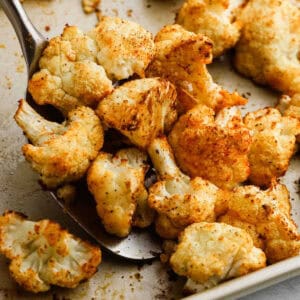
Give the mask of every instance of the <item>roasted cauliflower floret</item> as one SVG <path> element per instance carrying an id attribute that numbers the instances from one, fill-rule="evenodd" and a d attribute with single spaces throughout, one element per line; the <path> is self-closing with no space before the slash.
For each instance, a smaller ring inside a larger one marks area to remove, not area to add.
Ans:
<path id="1" fill-rule="evenodd" d="M 148 202 L 150 206 L 158 212 L 159 218 L 156 224 L 156 230 L 161 237 L 168 239 L 172 239 L 177 237 L 179 232 L 189 225 L 193 223 L 204 221 L 213 222 L 216 218 L 216 211 L 221 209 L 216 206 L 222 206 L 226 200 L 226 194 L 210 182 L 199 177 L 191 179 L 180 171 L 175 163 L 173 155 L 169 145 L 165 137 L 161 137 L 154 140 L 149 147 L 148 151 L 155 168 L 159 175 L 160 180 L 150 187 Z"/>
<path id="2" fill-rule="evenodd" d="M 104 68 L 96 63 L 96 58 L 98 49 L 96 43 L 89 37 L 74 26 L 66 26 L 62 35 L 63 36 L 52 38 L 44 51 L 39 63 L 41 70 L 34 74 L 29 83 L 28 89 L 34 99 L 39 105 L 50 104 L 58 108 L 65 114 L 78 106 L 86 105 L 94 107 L 98 102 L 112 91 L 112 83 L 107 77 Z"/>
<path id="3" fill-rule="evenodd" d="M 249 155 L 250 169 L 251 170 L 249 178 L 254 184 L 261 186 L 269 186 L 273 178 L 277 178 L 285 174 L 288 168 L 289 162 L 295 150 L 296 136 L 300 134 L 300 120 L 287 116 L 282 117 L 279 111 L 274 108 L 265 108 L 247 114 L 244 119 L 245 124 L 253 134 L 253 143 L 252 143 Z"/>
<path id="4" fill-rule="evenodd" d="M 209 223 L 203 222 L 193 224 L 189 226 L 180 234 L 179 243 L 175 251 L 170 258 L 170 262 L 173 269 L 177 274 L 188 277 L 188 281 L 192 281 L 199 286 L 211 287 L 224 280 L 241 276 L 266 266 L 266 258 L 264 252 L 260 249 L 255 247 L 249 234 L 244 230 L 221 223 Z"/>
<path id="5" fill-rule="evenodd" d="M 153 78 L 147 79 L 140 79 L 127 82 L 114 90 L 114 92 L 103 100 L 99 105 L 96 111 L 106 126 L 114 128 L 130 139 L 131 142 L 139 147 L 146 148 L 155 137 L 166 131 L 170 130 L 177 117 L 176 108 L 176 91 L 173 85 L 164 79 Z"/>
<path id="6" fill-rule="evenodd" d="M 103 144 L 104 135 L 100 121 L 92 109 L 85 107 L 80 107 L 70 112 L 68 116 L 68 121 L 64 124 L 59 124 L 45 120 L 30 107 L 25 100 L 21 100 L 17 111 L 15 115 L 15 119 L 26 135 L 33 144 L 25 144 L 22 149 L 26 160 L 31 163 L 33 169 L 39 173 L 42 182 L 49 188 L 54 188 L 60 185 L 80 179 L 85 173 L 90 165 L 90 163 L 97 155 Z"/>
<path id="7" fill-rule="evenodd" d="M 157 76 L 165 78 L 170 81 L 176 86 L 178 94 L 178 108 L 179 112 L 184 112 L 198 104 L 204 104 L 216 110 L 229 106 L 245 104 L 247 100 L 235 93 L 231 94 L 220 86 L 213 82 L 211 75 L 207 72 L 206 64 L 212 63 L 212 42 L 206 37 L 201 34 L 197 35 L 191 32 L 186 31 L 180 25 L 169 25 L 160 30 L 155 38 L 155 42 L 157 50 L 155 58 L 150 64 L 146 72 L 147 77 L 153 77 Z"/>
<path id="8" fill-rule="evenodd" d="M 300 68 L 299 55 L 300 33 L 300 10 L 288 0 L 250 0 L 242 14 L 243 27 L 240 40 L 237 44 L 235 54 L 235 66 L 240 73 L 251 78 L 258 83 L 268 85 L 277 90 L 291 94 L 300 92 Z"/>
<path id="9" fill-rule="evenodd" d="M 226 214 L 218 219 L 223 222 L 242 228 L 248 232 L 253 238 L 256 246 L 261 248 L 265 251 L 269 264 L 300 254 L 300 236 L 297 230 L 297 227 L 290 215 L 291 209 L 289 198 L 289 193 L 286 187 L 273 181 L 272 186 L 266 190 L 261 190 L 255 186 L 245 186 L 234 189 L 232 196 L 228 202 L 228 210 Z"/>
<path id="10" fill-rule="evenodd" d="M 213 56 L 216 57 L 221 55 L 228 49 L 234 47 L 239 38 L 242 24 L 239 19 L 239 15 L 241 12 L 243 4 L 247 1 L 243 0 L 187 0 L 180 9 L 175 22 L 182 26 L 187 30 L 191 31 L 197 34 L 200 33 L 205 35 L 211 39 L 214 45 L 213 50 Z"/>
<path id="11" fill-rule="evenodd" d="M 299 94 L 295 94 L 291 97 L 287 95 L 283 95 L 280 99 L 278 104 L 276 108 L 280 111 L 283 116 L 296 118 L 297 119 L 300 121 L 300 92 Z M 300 134 L 298 134 L 297 138 L 297 142 L 299 142 L 300 144 Z"/>
<path id="12" fill-rule="evenodd" d="M 144 210 L 140 213 L 138 222 L 135 222 L 135 215 L 138 204 L 142 210 L 148 197 L 144 182 L 145 174 L 148 168 L 146 163 L 147 157 L 144 153 L 137 149 L 133 148 L 118 151 L 115 156 L 101 151 L 89 170 L 87 178 L 88 186 L 96 201 L 97 205 L 97 211 L 107 232 L 114 234 L 120 237 L 126 237 L 130 232 L 131 226 L 140 224 L 144 227 L 151 224 L 153 217 L 153 213 L 142 213 L 146 211 Z"/>
<path id="13" fill-rule="evenodd" d="M 174 151 L 175 157 L 179 167 L 191 177 L 199 176 L 210 181 L 221 188 L 230 189 L 247 179 L 250 172 L 248 156 L 252 140 L 250 132 L 243 123 L 241 115 L 239 111 L 234 109 L 222 109 L 216 117 L 213 110 L 205 106 L 199 105 L 182 116 L 180 118 L 173 128 L 169 136 L 169 141 Z"/>
<path id="14" fill-rule="evenodd" d="M 125 79 L 134 74 L 144 77 L 144 71 L 152 59 L 155 53 L 155 48 L 152 34 L 136 23 L 118 18 L 105 16 L 100 21 L 96 28 L 89 33 L 89 36 L 96 41 L 98 48 L 97 60 L 104 68 L 110 78 L 118 80 Z"/>
<path id="15" fill-rule="evenodd" d="M 0 252 L 11 260 L 9 268 L 12 276 L 23 288 L 34 293 L 43 292 L 49 290 L 52 285 L 57 285 L 62 287 L 75 288 L 80 282 L 90 278 L 97 270 L 97 268 L 101 261 L 101 252 L 99 248 L 94 246 L 75 237 L 61 228 L 59 224 L 53 222 L 48 220 L 42 220 L 38 222 L 28 221 L 23 215 L 13 212 L 6 212 L 0 219 Z"/>

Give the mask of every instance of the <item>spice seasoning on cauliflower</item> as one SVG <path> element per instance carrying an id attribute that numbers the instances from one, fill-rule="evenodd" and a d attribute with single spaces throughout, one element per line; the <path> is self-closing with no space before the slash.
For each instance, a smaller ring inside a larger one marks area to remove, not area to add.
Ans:
<path id="1" fill-rule="evenodd" d="M 300 120 L 287 116 L 282 117 L 279 111 L 274 108 L 265 108 L 247 114 L 244 119 L 245 124 L 253 134 L 253 141 L 251 146 L 249 155 L 250 169 L 251 170 L 249 178 L 254 184 L 261 186 L 269 186 L 273 178 L 277 178 L 284 175 L 288 168 L 290 160 L 295 151 L 296 135 L 300 135 Z"/>
<path id="2" fill-rule="evenodd" d="M 242 25 L 239 16 L 246 1 L 244 0 L 186 0 L 180 10 L 176 18 L 176 23 L 184 27 L 186 30 L 191 31 L 197 34 L 200 33 L 205 35 L 211 39 L 214 45 L 213 50 L 213 56 L 217 57 L 223 54 L 227 50 L 234 47 L 240 36 L 240 32 Z"/>
<path id="3" fill-rule="evenodd" d="M 41 70 L 34 74 L 29 83 L 28 89 L 36 103 L 40 105 L 46 104 L 50 104 L 56 107 L 66 115 L 71 110 L 79 106 L 86 105 L 94 107 L 103 98 L 114 90 L 111 82 L 107 77 L 104 68 L 97 63 L 96 58 L 98 49 L 96 43 L 89 37 L 74 26 L 66 26 L 61 37 L 56 37 L 50 40 L 48 45 L 44 51 L 39 63 Z"/>
<path id="4" fill-rule="evenodd" d="M 153 212 L 149 207 L 145 207 L 145 203 L 147 199 L 148 195 L 147 191 L 144 185 L 145 174 L 148 168 L 147 162 L 147 156 L 139 150 L 134 148 L 119 150 L 114 156 L 110 154 L 102 152 L 99 154 L 89 170 L 87 178 L 88 186 L 97 203 L 97 211 L 107 232 L 122 237 L 127 236 L 130 232 L 132 225 L 143 227 L 149 226 L 152 222 L 153 216 Z M 138 220 L 135 220 L 135 213 L 138 213 Z"/>
<path id="5" fill-rule="evenodd" d="M 38 222 L 28 221 L 23 215 L 13 212 L 6 212 L 0 219 L 0 252 L 11 260 L 9 269 L 13 278 L 25 289 L 35 293 L 47 291 L 54 285 L 70 288 L 74 288 L 81 282 L 92 277 L 101 261 L 101 252 L 99 248 L 94 246 L 75 237 L 61 228 L 58 224 L 48 220 L 42 220 Z"/>
<path id="6" fill-rule="evenodd" d="M 294 94 L 293 96 L 283 95 L 280 99 L 278 104 L 276 107 L 281 113 L 283 116 L 287 117 L 291 117 L 295 118 L 300 121 L 300 93 L 298 94 Z M 300 134 L 298 134 L 297 137 L 297 142 L 300 143 Z"/>
<path id="7" fill-rule="evenodd" d="M 155 53 L 155 48 L 152 34 L 135 22 L 125 20 L 115 17 L 110 17 L 106 16 L 101 18 L 96 28 L 89 33 L 89 35 L 96 43 L 98 47 L 97 59 L 99 64 L 103 66 L 109 78 L 119 80 L 128 78 L 132 75 L 137 74 L 141 77 L 144 77 L 144 71 L 152 59 Z"/>
<path id="8" fill-rule="evenodd" d="M 174 153 L 179 167 L 191 177 L 199 176 L 210 181 L 219 187 L 225 189 L 231 189 L 248 178 L 250 171 L 248 156 L 252 140 L 250 131 L 243 122 L 240 112 L 232 108 L 221 110 L 216 116 L 213 110 L 205 106 L 199 105 L 182 116 L 180 118 L 173 128 L 169 136 L 169 141 Z"/>
<path id="9" fill-rule="evenodd" d="M 277 90 L 290 94 L 300 92 L 300 68 L 299 55 L 300 33 L 300 9 L 289 0 L 250 0 L 242 13 L 241 17 L 243 25 L 241 37 L 236 46 L 234 63 L 238 71 L 244 75 L 251 78 L 256 82 L 261 84 L 268 85 Z"/>
<path id="10" fill-rule="evenodd" d="M 157 49 L 155 58 L 150 64 L 146 71 L 147 77 L 153 77 L 157 76 L 162 77 L 170 81 L 176 86 L 178 95 L 178 109 L 180 113 L 185 112 L 198 104 L 204 104 L 216 110 L 230 106 L 246 104 L 247 100 L 236 93 L 230 93 L 214 82 L 206 67 L 206 65 L 212 62 L 212 42 L 205 36 L 201 34 L 197 35 L 191 32 L 186 31 L 180 25 L 167 25 L 159 31 L 155 38 L 155 44 Z"/>
<path id="11" fill-rule="evenodd" d="M 177 118 L 176 105 L 176 91 L 173 85 L 166 80 L 158 78 L 148 78 L 129 81 L 115 89 L 113 93 L 100 102 L 96 112 L 106 126 L 117 129 L 131 141 L 135 145 L 142 148 L 146 148 L 155 137 L 170 129 Z"/>
<path id="12" fill-rule="evenodd" d="M 170 259 L 170 263 L 173 269 L 177 274 L 188 277 L 187 287 L 192 285 L 195 290 L 215 286 L 220 282 L 228 279 L 241 276 L 266 266 L 266 258 L 264 252 L 253 245 L 253 241 L 248 233 L 240 228 L 236 228 L 226 224 L 220 223 L 209 223 L 203 222 L 201 223 L 195 223 L 187 227 L 179 236 L 179 243 L 176 248 Z"/>
<path id="13" fill-rule="evenodd" d="M 255 246 L 262 248 L 265 252 L 269 263 L 274 263 L 300 254 L 300 236 L 297 230 L 297 227 L 291 217 L 291 205 L 289 199 L 289 192 L 285 186 L 274 181 L 268 190 L 261 190 L 255 186 L 241 186 L 233 190 L 232 196 L 228 202 L 228 211 L 224 216 L 220 217 L 218 221 L 242 228 L 248 232 L 253 238 Z"/>
<path id="14" fill-rule="evenodd" d="M 17 111 L 15 115 L 15 119 L 19 126 L 22 128 L 26 135 L 33 144 L 25 144 L 22 149 L 26 160 L 30 162 L 32 166 L 40 175 L 42 183 L 49 188 L 54 188 L 60 185 L 80 179 L 85 173 L 90 165 L 91 161 L 96 157 L 103 144 L 104 134 L 100 121 L 92 109 L 85 107 L 80 107 L 70 112 L 68 116 L 68 121 L 64 124 L 59 124 L 45 120 L 32 109 L 25 100 L 21 100 Z"/>
<path id="15" fill-rule="evenodd" d="M 165 137 L 161 137 L 154 140 L 149 147 L 148 151 L 155 168 L 159 175 L 160 180 L 150 187 L 148 201 L 150 206 L 158 212 L 158 217 L 156 223 L 156 231 L 162 237 L 168 239 L 173 239 L 177 237 L 179 233 L 187 226 L 196 222 L 206 221 L 211 222 L 215 221 L 217 213 L 223 210 L 224 203 L 226 202 L 226 193 L 219 189 L 214 185 L 208 181 L 198 177 L 191 179 L 186 175 L 181 172 L 175 163 L 172 151 Z"/>

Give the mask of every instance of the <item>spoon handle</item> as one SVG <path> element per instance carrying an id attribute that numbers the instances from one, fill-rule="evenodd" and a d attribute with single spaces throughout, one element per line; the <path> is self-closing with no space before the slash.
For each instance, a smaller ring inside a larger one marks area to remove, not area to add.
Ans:
<path id="1" fill-rule="evenodd" d="M 18 0 L 0 0 L 0 5 L 9 19 L 14 28 L 22 49 L 23 54 L 27 65 L 28 71 L 28 76 L 31 77 L 33 73 L 36 69 L 38 65 L 38 61 L 43 50 L 47 44 L 46 40 L 41 34 L 33 25 L 29 19 L 22 6 Z"/>

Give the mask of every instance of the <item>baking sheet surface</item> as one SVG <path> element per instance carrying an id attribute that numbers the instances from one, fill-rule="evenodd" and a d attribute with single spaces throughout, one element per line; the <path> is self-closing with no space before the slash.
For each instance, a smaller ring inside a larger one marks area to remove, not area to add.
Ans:
<path id="1" fill-rule="evenodd" d="M 35 220 L 46 218 L 54 219 L 74 233 L 86 238 L 87 237 L 60 209 L 52 200 L 49 194 L 43 191 L 37 182 L 37 176 L 25 161 L 21 153 L 21 147 L 26 141 L 21 131 L 14 122 L 13 118 L 17 105 L 17 101 L 24 96 L 27 78 L 25 65 L 18 42 L 13 30 L 4 14 L 0 8 L 0 214 L 8 209 L 20 211 Z M 37 296 L 21 291 L 9 277 L 7 260 L 0 256 L 0 298 L 29 299 L 53 299 L 54 294 L 57 299 L 172 299 L 180 297 L 180 290 L 182 286 L 182 279 L 176 278 L 157 261 L 151 264 L 139 265 L 126 262 L 104 255 L 99 271 L 92 279 L 73 290 L 54 288 L 50 292 Z M 79 0 L 58 0 L 40 1 L 26 0 L 25 7 L 32 21 L 40 31 L 48 37 L 60 34 L 65 24 L 75 25 L 84 30 L 89 30 L 97 23 L 96 14 L 87 15 L 83 14 Z M 136 21 L 155 34 L 164 24 L 173 23 L 175 12 L 183 1 L 109 0 L 102 0 L 101 7 L 102 13 L 108 15 L 117 15 L 123 18 Z M 247 79 L 242 78 L 233 71 L 228 58 L 223 58 L 216 62 L 209 68 L 217 82 L 232 91 L 236 89 L 243 95 L 249 98 L 249 103 L 243 113 L 249 110 L 254 110 L 260 107 L 271 106 L 276 103 L 278 95 L 266 89 L 257 86 Z M 287 184 L 291 194 L 293 209 L 293 215 L 296 221 L 300 225 L 300 200 L 298 188 L 300 162 L 299 158 L 294 159 L 288 173 L 282 181 Z"/>

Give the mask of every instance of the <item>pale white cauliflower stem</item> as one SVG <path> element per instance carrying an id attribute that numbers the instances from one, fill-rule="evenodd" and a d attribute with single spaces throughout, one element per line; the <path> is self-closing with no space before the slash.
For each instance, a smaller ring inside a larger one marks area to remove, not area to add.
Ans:
<path id="1" fill-rule="evenodd" d="M 142 148 L 146 148 L 155 137 L 169 130 L 177 118 L 176 105 L 176 91 L 173 85 L 166 80 L 159 78 L 148 78 L 129 81 L 115 89 L 113 93 L 101 101 L 96 111 L 106 126 L 117 129 L 131 141 L 135 145 Z"/>
<path id="2" fill-rule="evenodd" d="M 275 89 L 291 95 L 300 91 L 300 69 L 299 54 L 300 32 L 299 22 L 300 22 L 300 9 L 289 0 L 250 0 L 243 11 L 241 19 L 243 26 L 240 38 L 236 46 L 235 53 L 235 65 L 238 71 L 259 83 L 268 85 Z"/>
<path id="3" fill-rule="evenodd" d="M 213 50 L 213 56 L 217 57 L 221 55 L 230 48 L 234 47 L 240 36 L 240 32 L 242 25 L 239 19 L 239 15 L 241 12 L 243 4 L 245 4 L 246 0 L 186 0 L 180 10 L 175 21 L 187 30 L 191 31 L 197 34 L 200 33 L 205 35 L 211 39 L 214 45 Z"/>
<path id="4" fill-rule="evenodd" d="M 119 80 L 127 78 L 134 74 L 138 74 L 140 77 L 144 77 L 144 71 L 152 59 L 155 53 L 155 48 L 153 39 L 151 33 L 147 31 L 142 27 L 136 23 L 118 18 L 106 17 L 105 15 L 100 21 L 96 28 L 89 33 L 89 36 L 96 41 L 98 47 L 97 60 L 105 69 L 110 78 Z"/>
<path id="5" fill-rule="evenodd" d="M 32 166 L 40 175 L 42 182 L 49 188 L 54 188 L 60 185 L 80 179 L 85 173 L 90 165 L 90 163 L 97 155 L 103 144 L 104 134 L 100 121 L 92 109 L 85 107 L 80 107 L 70 112 L 66 124 L 61 125 L 56 123 L 47 121 L 39 115 L 27 104 L 25 100 L 21 100 L 17 111 L 15 115 L 15 120 L 22 129 L 33 144 L 25 144 L 22 149 L 26 160 L 30 162 Z"/>
<path id="6" fill-rule="evenodd" d="M 50 289 L 51 285 L 57 285 L 62 287 L 75 288 L 80 282 L 89 278 L 97 271 L 97 268 L 101 261 L 101 252 L 99 248 L 94 246 L 75 237 L 64 230 L 56 223 L 46 220 L 35 222 L 29 221 L 21 215 L 13 212 L 9 212 L 0 217 L 0 250 L 5 256 L 11 260 L 9 268 L 12 276 L 22 287 L 29 291 L 37 293 L 46 291 Z"/>
<path id="7" fill-rule="evenodd" d="M 185 276 L 199 285 L 210 287 L 215 285 L 222 281 L 235 277 L 241 276 L 266 266 L 266 260 L 264 252 L 253 245 L 252 239 L 246 231 L 223 223 L 209 223 L 204 222 L 200 223 L 195 223 L 187 227 L 179 236 L 179 243 L 175 251 L 172 255 L 170 261 L 172 267 L 175 272 L 180 275 Z"/>
<path id="8" fill-rule="evenodd" d="M 222 210 L 222 207 L 217 209 L 216 206 L 222 206 L 226 200 L 226 194 L 211 183 L 199 177 L 192 179 L 182 173 L 176 165 L 174 159 L 171 149 L 165 137 L 161 137 L 154 140 L 149 147 L 148 151 L 155 168 L 159 175 L 160 180 L 150 187 L 148 200 L 150 207 L 154 208 L 159 214 L 156 224 L 156 229 L 159 235 L 169 239 L 176 238 L 179 232 L 183 230 L 188 225 L 196 222 L 207 221 L 211 222 L 216 220 L 216 210 Z"/>
<path id="9" fill-rule="evenodd" d="M 152 222 L 153 214 L 147 213 L 150 209 L 145 208 L 145 204 L 148 194 L 144 184 L 145 174 L 148 168 L 146 163 L 147 157 L 144 153 L 137 149 L 133 148 L 118 151 L 115 156 L 101 151 L 89 170 L 87 178 L 88 186 L 96 201 L 97 205 L 97 211 L 107 232 L 123 237 L 129 235 L 132 225 L 142 224 L 144 228 Z M 135 214 L 139 214 L 139 220 L 135 221 Z M 136 211 L 139 204 L 139 212 Z"/>
<path id="10" fill-rule="evenodd" d="M 269 186 L 273 178 L 277 178 L 285 174 L 288 168 L 290 160 L 295 150 L 296 136 L 300 134 L 300 120 L 289 116 L 282 116 L 278 110 L 274 108 L 265 108 L 247 114 L 244 119 L 245 124 L 253 134 L 253 141 L 251 146 L 249 155 L 250 169 L 251 170 L 249 178 L 254 184 L 262 186 Z"/>
<path id="11" fill-rule="evenodd" d="M 283 116 L 287 117 L 291 117 L 295 118 L 300 121 L 300 93 L 298 94 L 294 94 L 293 96 L 283 95 L 280 99 L 278 104 L 276 108 L 280 111 Z M 300 135 L 298 132 L 297 141 L 299 144 L 300 142 Z"/>
<path id="12" fill-rule="evenodd" d="M 212 62 L 212 41 L 202 34 L 195 34 L 184 29 L 179 25 L 167 25 L 158 32 L 155 38 L 155 44 L 157 49 L 155 57 L 146 70 L 147 77 L 152 77 L 157 76 L 162 77 L 170 81 L 176 86 L 178 95 L 178 109 L 180 113 L 184 112 L 192 108 L 198 104 L 204 104 L 216 110 L 220 110 L 221 108 L 236 105 L 241 105 L 246 103 L 246 99 L 240 96 L 236 93 L 230 93 L 214 82 L 207 69 L 206 65 Z"/>
<path id="13" fill-rule="evenodd" d="M 113 17 L 105 17 L 100 22 L 97 27 L 88 34 L 84 33 L 74 26 L 66 26 L 61 37 L 56 37 L 50 40 L 40 60 L 40 71 L 34 74 L 32 78 L 29 82 L 29 91 L 36 102 L 41 105 L 46 104 L 50 104 L 58 108 L 66 115 L 70 110 L 83 105 L 94 107 L 99 103 L 99 101 L 112 92 L 113 88 L 112 82 L 107 76 L 118 80 L 127 78 L 134 74 L 141 76 L 151 60 L 155 51 L 154 42 L 151 34 L 139 25 L 130 21 L 126 21 Z"/>
<path id="14" fill-rule="evenodd" d="M 300 251 L 300 236 L 297 230 L 297 226 L 292 219 L 291 214 L 291 205 L 289 199 L 289 192 L 285 186 L 273 181 L 271 187 L 266 190 L 261 190 L 255 186 L 243 186 L 236 188 L 233 192 L 231 197 L 228 202 L 228 211 L 218 221 L 230 224 L 230 225 L 244 229 L 252 236 L 255 246 L 262 248 L 265 252 L 269 263 L 273 263 L 294 256 L 299 255 Z"/>

